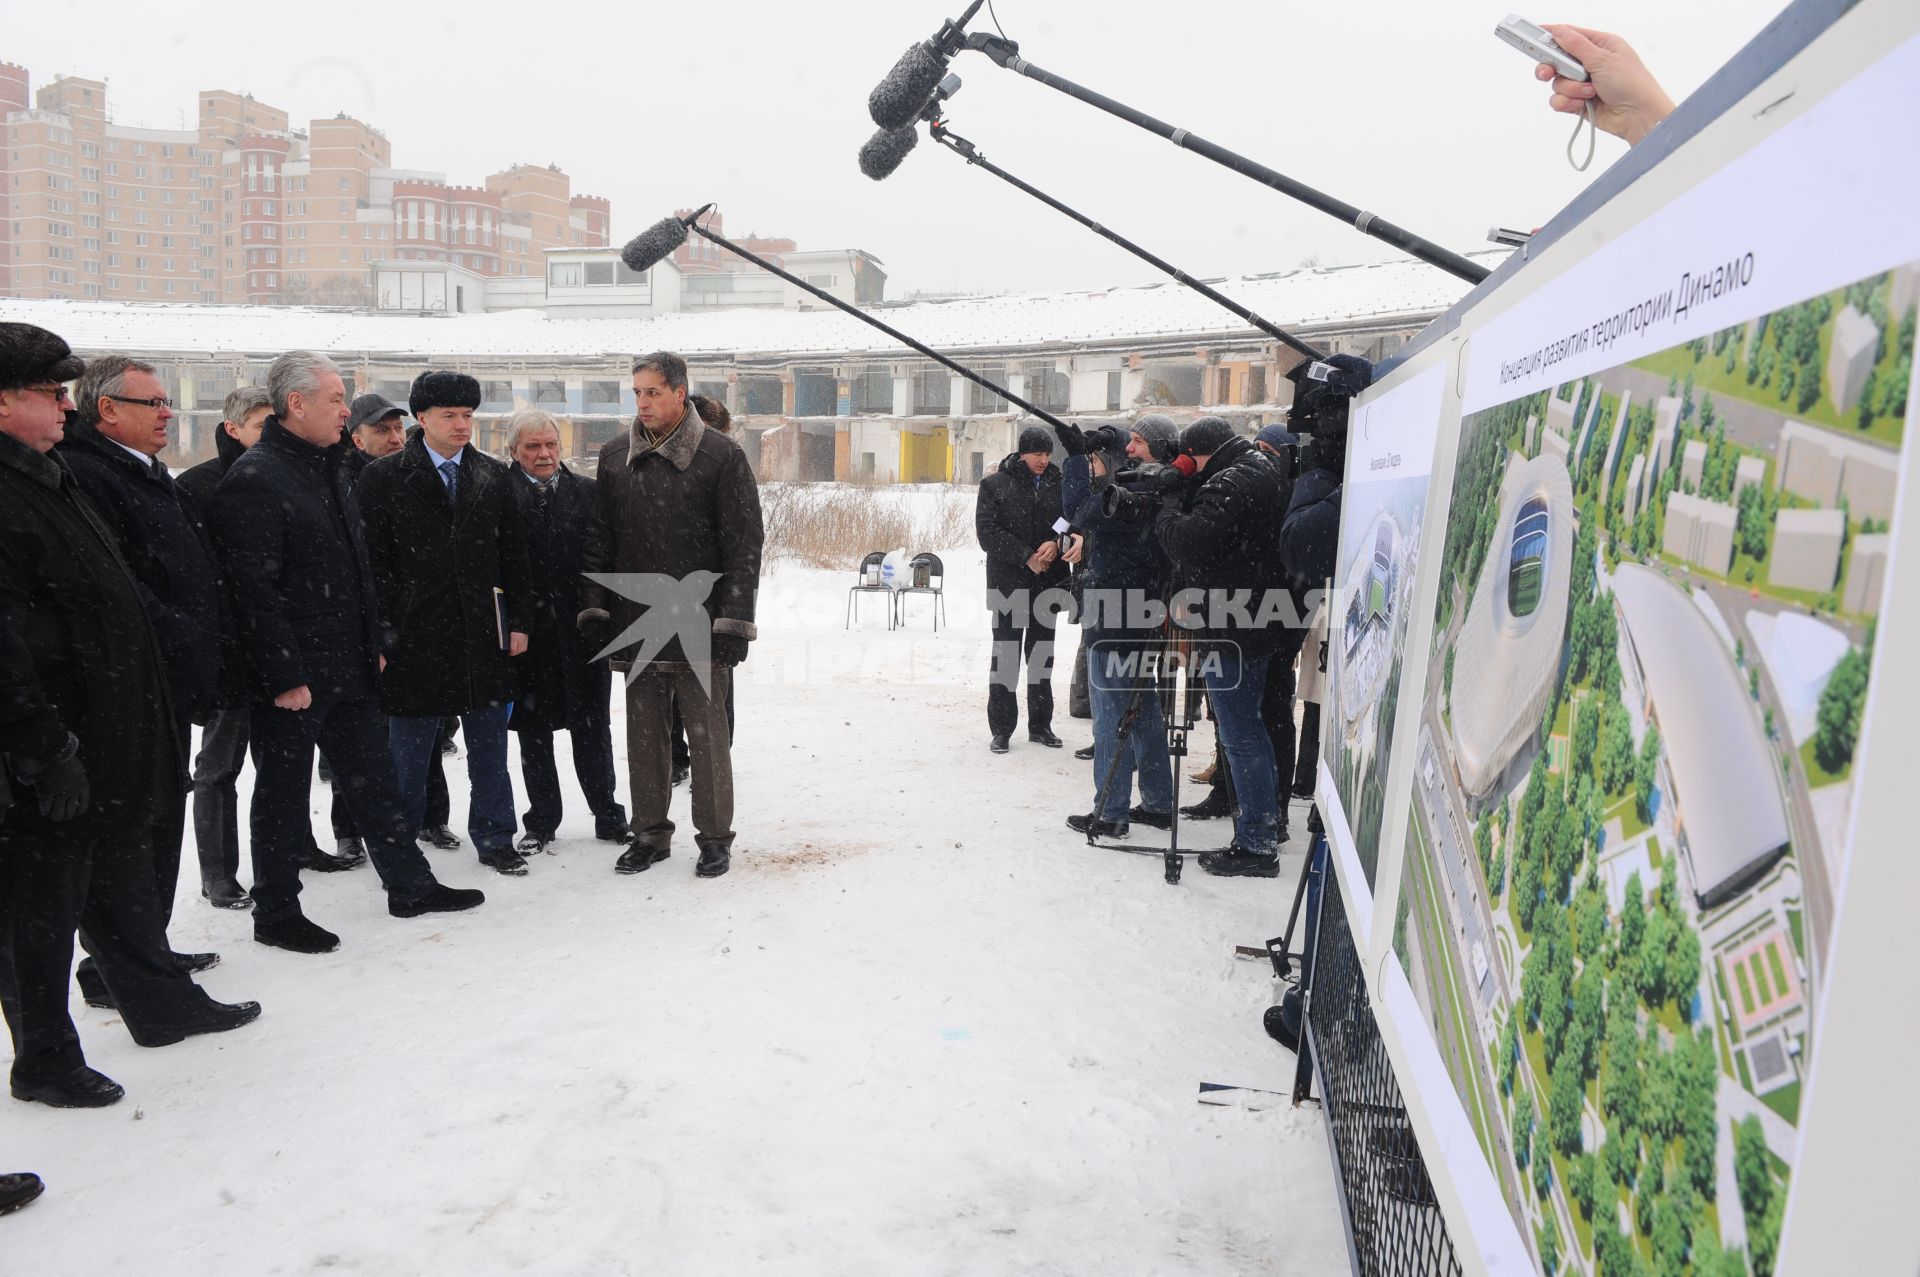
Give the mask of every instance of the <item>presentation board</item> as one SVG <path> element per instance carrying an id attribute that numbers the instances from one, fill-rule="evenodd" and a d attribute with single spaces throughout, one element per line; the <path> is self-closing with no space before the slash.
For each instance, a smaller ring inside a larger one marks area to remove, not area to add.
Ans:
<path id="1" fill-rule="evenodd" d="M 1394 369 L 1353 408 L 1320 798 L 1362 955 L 1382 1032 L 1442 1208 L 1469 1271 L 1773 1273 L 1792 1256 L 1846 1255 L 1842 1225 L 1797 1203 L 1838 1194 L 1841 1159 L 1800 1164 L 1809 1123 L 1847 1121 L 1859 1094 L 1823 1095 L 1833 982 L 1905 984 L 1834 956 L 1876 938 L 1848 933 L 1850 894 L 1906 870 L 1857 818 L 1874 776 L 1913 739 L 1907 713 L 1877 713 L 1902 636 L 1880 628 L 1919 569 L 1895 553 L 1911 523 L 1910 390 L 1920 283 L 1920 181 L 1911 146 L 1888 146 L 1920 117 L 1920 13 L 1891 2 L 1856 5 L 1650 169 L 1464 308 L 1452 330 Z M 1912 1227 L 1861 1219 L 1854 1246 L 1897 1245 Z M 1369 426 L 1422 461 L 1387 467 Z"/>

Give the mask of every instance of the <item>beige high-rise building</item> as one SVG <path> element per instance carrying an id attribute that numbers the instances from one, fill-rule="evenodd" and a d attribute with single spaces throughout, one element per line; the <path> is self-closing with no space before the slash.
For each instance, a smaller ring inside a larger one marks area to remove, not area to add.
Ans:
<path id="1" fill-rule="evenodd" d="M 538 275 L 546 248 L 607 246 L 611 212 L 607 200 L 572 193 L 569 176 L 555 166 L 516 165 L 487 179 L 485 188 L 449 186 L 441 173 L 394 170 L 391 141 L 371 124 L 340 114 L 295 130 L 287 113 L 230 90 L 202 91 L 195 128 L 157 131 L 112 123 L 105 82 L 62 76 L 32 93 L 27 69 L 0 62 L 0 295 L 133 301 L 372 305 L 373 264 L 389 258 L 448 261 L 486 276 Z"/>

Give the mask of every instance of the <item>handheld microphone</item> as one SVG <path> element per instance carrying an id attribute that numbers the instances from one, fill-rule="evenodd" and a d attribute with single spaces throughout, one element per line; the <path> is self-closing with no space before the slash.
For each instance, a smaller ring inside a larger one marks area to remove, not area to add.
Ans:
<path id="1" fill-rule="evenodd" d="M 917 144 L 919 131 L 910 123 L 904 127 L 876 132 L 859 151 L 859 168 L 864 175 L 875 181 L 881 181 L 892 175 Z"/>
<path id="2" fill-rule="evenodd" d="M 912 124 L 937 88 L 951 58 L 964 44 L 964 29 L 985 0 L 973 0 L 959 20 L 946 22 L 933 37 L 910 47 L 869 95 L 870 118 L 882 130 L 893 130 Z"/>

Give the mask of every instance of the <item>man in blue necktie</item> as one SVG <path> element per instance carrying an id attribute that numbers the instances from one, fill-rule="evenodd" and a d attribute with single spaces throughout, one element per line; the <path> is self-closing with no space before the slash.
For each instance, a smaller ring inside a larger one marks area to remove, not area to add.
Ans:
<path id="1" fill-rule="evenodd" d="M 388 662 L 381 678 L 381 698 L 389 719 L 391 747 L 407 811 L 418 829 L 424 821 L 429 770 L 443 717 L 460 716 L 466 741 L 470 781 L 469 831 L 481 863 L 503 874 L 524 875 L 527 862 L 513 847 L 516 822 L 512 782 L 507 763 L 507 726 L 515 686 L 512 659 L 527 651 L 531 586 L 522 518 L 510 492 L 508 467 L 472 447 L 473 413 L 482 400 L 479 382 L 464 373 L 433 371 L 419 375 L 410 390 L 410 409 L 421 428 L 400 451 L 368 465 L 356 489 L 381 615 L 382 648 Z"/>

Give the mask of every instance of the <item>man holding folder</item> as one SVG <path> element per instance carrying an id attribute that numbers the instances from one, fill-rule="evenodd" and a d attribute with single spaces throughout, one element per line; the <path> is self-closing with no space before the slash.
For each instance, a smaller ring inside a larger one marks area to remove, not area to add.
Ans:
<path id="1" fill-rule="evenodd" d="M 482 863 L 502 874 L 524 875 L 528 867 L 512 846 L 516 825 L 512 784 L 507 762 L 507 723 L 515 685 L 510 660 L 526 651 L 531 581 L 521 520 L 509 495 L 507 466 L 470 446 L 481 390 L 475 378 L 452 371 L 421 373 L 410 389 L 410 410 L 421 426 L 400 451 L 371 463 L 360 478 L 356 492 L 378 599 L 382 653 L 381 699 L 389 720 L 391 748 L 404 800 L 417 829 L 424 816 L 428 774 L 442 717 L 461 717 L 470 774 L 469 833 Z"/>

